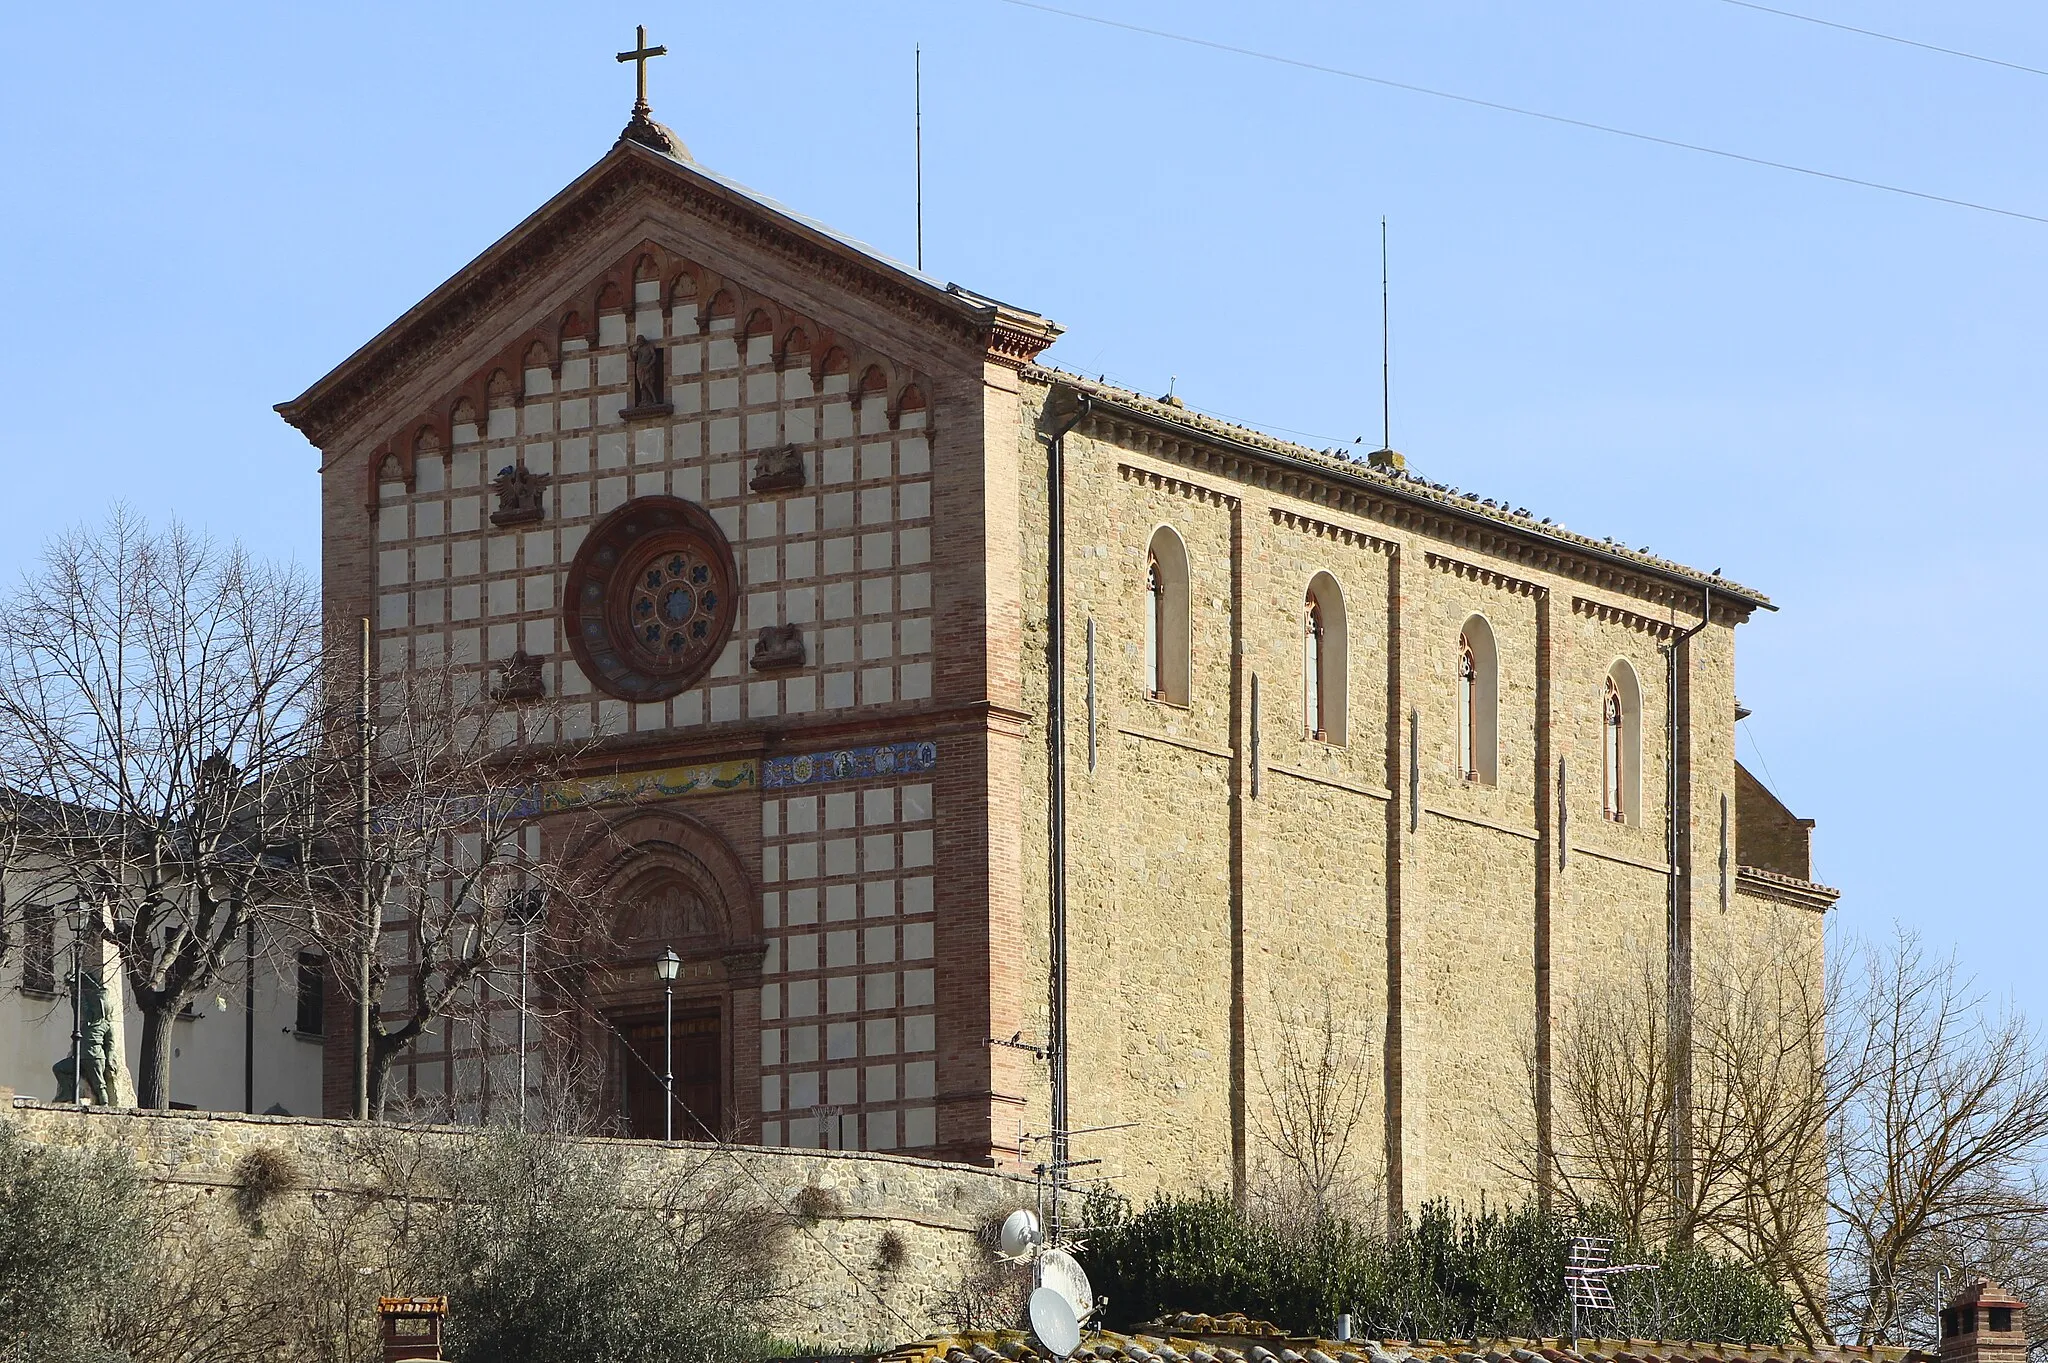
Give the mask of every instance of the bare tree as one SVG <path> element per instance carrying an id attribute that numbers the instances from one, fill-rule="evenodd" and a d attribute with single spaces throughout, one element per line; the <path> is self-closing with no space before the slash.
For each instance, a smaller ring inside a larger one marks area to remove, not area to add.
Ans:
<path id="1" fill-rule="evenodd" d="M 423 658 L 401 672 L 375 679 L 374 741 L 366 752 L 357 713 L 361 686 L 352 661 L 330 665 L 321 735 L 314 852 L 300 864 L 307 933 L 325 949 L 343 995 L 357 1005 L 357 1028 L 367 1019 L 367 1087 L 359 1117 L 383 1117 L 393 1062 L 437 1024 L 485 1017 L 484 987 L 508 974 L 523 933 L 542 976 L 574 970 L 589 942 L 591 898 L 543 842 L 543 819 L 587 742 L 563 740 L 556 707 L 507 667 L 488 668 L 471 659 Z"/>
<path id="2" fill-rule="evenodd" d="M 2038 1260 L 2039 1250 L 2016 1231 L 2048 1225 L 2048 1199 L 2040 1182 L 2038 1160 L 2048 1148 L 2048 1062 L 2039 1033 L 2011 1009 L 1991 1009 L 1953 957 L 1935 957 L 1911 934 L 1900 933 L 1888 947 L 1864 952 L 1854 985 L 1838 1003 L 1834 1022 L 1844 1036 L 1845 1061 L 1859 1079 L 1836 1124 L 1832 1156 L 1837 1237 L 1834 1314 L 1839 1327 L 1864 1343 L 1899 1342 L 1925 1317 L 1925 1292 L 1941 1269 L 1979 1272 L 2001 1260 L 2015 1267 Z"/>
<path id="3" fill-rule="evenodd" d="M 1674 1108 L 1665 984 L 1661 967 L 1644 962 L 1634 979 L 1577 994 L 1558 1013 L 1551 1050 L 1552 1141 L 1547 1151 L 1513 1142 L 1507 1150 L 1507 1171 L 1534 1189 L 1549 1188 L 1568 1207 L 1582 1213 L 1595 1208 L 1615 1218 L 1620 1235 L 1636 1243 L 1654 1243 L 1669 1234 L 1670 1134 Z M 1535 1061 L 1529 1057 L 1533 1088 Z"/>
<path id="4" fill-rule="evenodd" d="M 1580 994 L 1561 1010 L 1551 1052 L 1552 1139 L 1548 1151 L 1516 1150 L 1508 1170 L 1534 1187 L 1546 1187 L 1577 1215 L 1612 1222 L 1623 1237 L 1639 1245 L 1696 1244 L 1739 1257 L 1785 1285 L 1795 1301 L 1795 1326 L 1808 1334 L 1826 1330 L 1827 1133 L 1845 1093 L 1825 1053 L 1824 993 L 1812 963 L 1782 957 L 1747 970 L 1703 970 L 1677 1021 L 1687 1044 L 1684 1104 L 1672 1046 L 1673 1006 L 1661 962 L 1645 959 L 1631 980 Z M 1684 1120 L 1690 1177 L 1677 1178 L 1671 1159 L 1673 1125 Z"/>
<path id="5" fill-rule="evenodd" d="M 237 547 L 222 548 L 175 523 L 160 533 L 119 509 L 103 526 L 60 533 L 0 610 L 0 778 L 9 822 L 29 832 L 21 844 L 1 846 L 46 901 L 89 908 L 92 937 L 113 943 L 142 1022 L 138 1102 L 148 1108 L 169 1104 L 173 1018 L 220 977 L 251 920 L 270 915 L 300 824 L 290 789 L 303 778 L 318 671 L 320 632 L 317 590 L 296 568 L 258 563 Z"/>
<path id="6" fill-rule="evenodd" d="M 1932 958 L 1915 938 L 1903 934 L 1880 948 L 1848 950 L 1824 984 L 1813 963 L 1782 957 L 1748 968 L 1701 972 L 1680 1020 L 1687 1037 L 1687 1101 L 1681 1110 L 1668 1040 L 1674 1020 L 1660 962 L 1648 962 L 1629 984 L 1576 997 L 1560 1016 L 1551 1055 L 1553 1147 L 1541 1156 L 1522 1150 L 1506 1167 L 1533 1186 L 1546 1182 L 1573 1210 L 1617 1218 L 1622 1233 L 1644 1244 L 1697 1243 L 1735 1255 L 1770 1275 L 1792 1295 L 1795 1328 L 1812 1340 L 1850 1334 L 1861 1343 L 1903 1343 L 1932 1318 L 1942 1274 L 1990 1272 L 2024 1282 L 2048 1275 L 2040 1245 L 2048 1228 L 2048 1197 L 2037 1163 L 2048 1148 L 2048 1058 L 2038 1034 L 2014 1013 L 1989 1010 L 1952 958 Z M 1681 1181 L 1670 1167 L 1671 1124 L 1682 1109 L 1692 1177 Z"/>
<path id="7" fill-rule="evenodd" d="M 1364 1043 L 1342 1028 L 1333 1004 L 1325 999 L 1319 1014 L 1306 1012 L 1284 999 L 1274 1000 L 1279 1019 L 1271 1052 L 1253 1047 L 1253 1067 L 1266 1101 L 1253 1112 L 1253 1129 L 1271 1162 L 1265 1171 L 1270 1190 L 1262 1202 L 1299 1226 L 1318 1227 L 1339 1216 L 1364 1216 L 1371 1186 L 1354 1159 L 1353 1145 L 1371 1097 L 1367 1082 L 1372 1060 Z"/>

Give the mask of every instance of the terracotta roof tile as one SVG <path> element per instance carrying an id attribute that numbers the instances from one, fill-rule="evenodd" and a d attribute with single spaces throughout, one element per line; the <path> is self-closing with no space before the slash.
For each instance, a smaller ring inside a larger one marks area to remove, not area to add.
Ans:
<path id="1" fill-rule="evenodd" d="M 1024 374 L 1046 384 L 1058 384 L 1157 421 L 1235 442 L 1329 471 L 1345 478 L 1377 483 L 1401 496 L 1434 503 L 1463 515 L 1477 517 L 1593 554 L 1616 558 L 1663 576 L 1681 578 L 1751 604 L 1772 608 L 1766 595 L 1726 578 L 1706 573 L 1616 541 L 1583 535 L 1488 498 L 1430 481 L 1414 473 L 1381 470 L 1327 451 L 1320 451 L 1186 408 L 1036 362 L 1025 367 Z"/>

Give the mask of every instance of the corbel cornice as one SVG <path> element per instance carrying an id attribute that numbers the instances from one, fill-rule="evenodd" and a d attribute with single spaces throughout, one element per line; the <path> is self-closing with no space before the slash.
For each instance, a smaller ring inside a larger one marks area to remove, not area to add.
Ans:
<path id="1" fill-rule="evenodd" d="M 1393 555 L 1398 553 L 1398 546 L 1395 542 L 1379 538 L 1363 531 L 1341 526 L 1276 507 L 1271 509 L 1271 516 L 1276 525 L 1320 538 L 1328 539 L 1345 545 Z"/>
<path id="2" fill-rule="evenodd" d="M 1393 529 L 1427 536 L 1464 553 L 1559 577 L 1668 609 L 1697 611 L 1708 589 L 1714 590 L 1714 621 L 1730 625 L 1742 623 L 1755 609 L 1774 609 L 1765 597 L 1745 588 L 1505 512 L 1418 481 L 1327 458 L 1251 432 L 1217 428 L 1217 423 L 1056 371 L 1033 369 L 1033 377 L 1094 399 L 1085 433 L 1195 469 Z"/>
<path id="3" fill-rule="evenodd" d="M 1520 595 L 1534 597 L 1546 594 L 1548 589 L 1540 584 L 1501 573 L 1491 568 L 1442 555 L 1434 552 L 1426 552 L 1426 560 L 1430 567 L 1457 577 Z"/>
<path id="4" fill-rule="evenodd" d="M 1180 479 L 1156 471 L 1125 463 L 1118 463 L 1118 472 L 1123 479 L 1200 502 L 1220 506 L 1235 504 L 1239 499 L 1232 495 L 1210 487 Z"/>
<path id="5" fill-rule="evenodd" d="M 1737 891 L 1777 902 L 1821 912 L 1831 909 L 1839 900 L 1841 891 L 1825 885 L 1757 867 L 1737 866 Z"/>
<path id="6" fill-rule="evenodd" d="M 1658 640 L 1668 640 L 1677 633 L 1677 627 L 1668 621 L 1661 621 L 1605 603 L 1574 595 L 1572 599 L 1573 613 L 1607 623 L 1619 624 L 1645 633 Z"/>

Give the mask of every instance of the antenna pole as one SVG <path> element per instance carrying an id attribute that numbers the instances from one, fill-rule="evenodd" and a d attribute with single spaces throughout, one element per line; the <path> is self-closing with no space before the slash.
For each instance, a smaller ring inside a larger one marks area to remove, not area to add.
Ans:
<path id="1" fill-rule="evenodd" d="M 922 207 L 922 148 L 921 125 L 921 44 L 914 45 L 914 128 L 915 150 L 916 224 L 916 263 L 919 270 L 923 267 Z"/>
<path id="2" fill-rule="evenodd" d="M 1382 288 L 1383 414 L 1383 449 L 1391 449 L 1390 426 L 1390 388 L 1389 337 L 1388 242 L 1387 219 L 1382 215 Z"/>

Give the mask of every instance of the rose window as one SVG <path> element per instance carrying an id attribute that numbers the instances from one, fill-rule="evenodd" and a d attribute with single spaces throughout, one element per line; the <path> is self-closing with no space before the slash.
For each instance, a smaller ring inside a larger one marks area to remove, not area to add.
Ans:
<path id="1" fill-rule="evenodd" d="M 594 527 L 576 556 L 565 585 L 564 622 L 569 644 L 592 682 L 610 694 L 635 701 L 658 700 L 689 687 L 709 669 L 728 639 L 734 622 L 733 557 L 722 533 L 700 506 L 660 496 L 630 502 Z"/>

